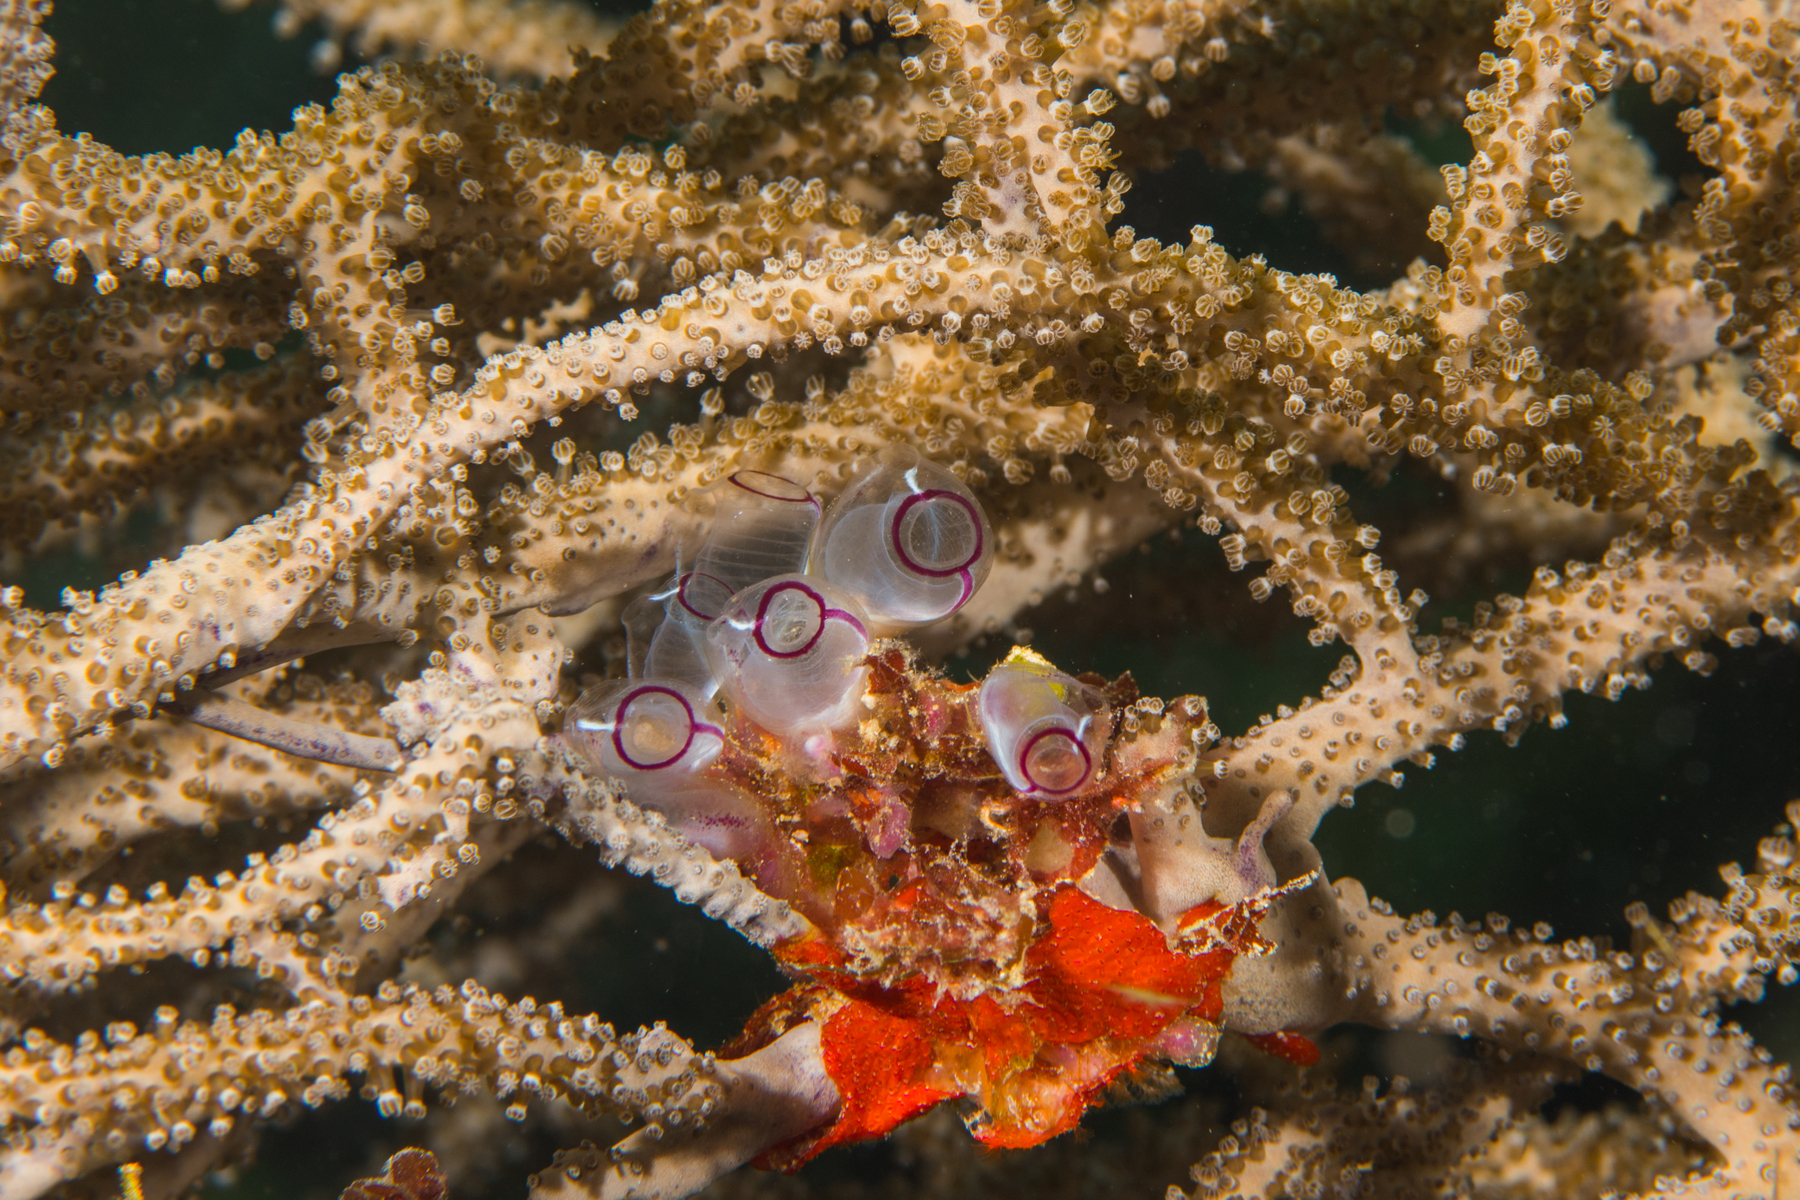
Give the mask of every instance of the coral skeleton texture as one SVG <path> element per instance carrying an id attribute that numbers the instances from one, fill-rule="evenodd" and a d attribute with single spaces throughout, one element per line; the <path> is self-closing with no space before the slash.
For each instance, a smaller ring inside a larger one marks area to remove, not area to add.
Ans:
<path id="1" fill-rule="evenodd" d="M 532 1179 L 534 1200 L 780 1191 L 739 1165 L 796 1167 L 824 1146 L 887 1135 L 950 1186 L 1015 1195 L 937 1105 L 949 1100 L 979 1141 L 1080 1158 L 1069 1132 L 1101 1103 L 1166 1096 L 1175 1065 L 1239 1073 L 1262 1101 L 1227 1134 L 1135 1109 L 1137 1161 L 1093 1165 L 1154 1194 L 1153 1164 L 1190 1162 L 1187 1196 L 1775 1196 L 1800 1190 L 1800 1117 L 1789 1074 L 1724 1011 L 1797 976 L 1800 803 L 1719 893 L 1628 909 L 1632 944 L 1393 911 L 1314 847 L 1328 812 L 1469 741 L 1564 725 L 1568 692 L 1619 697 L 1671 661 L 1707 675 L 1731 649 L 1799 636 L 1800 491 L 1780 443 L 1800 444 L 1800 14 L 1757 0 L 662 0 L 618 29 L 567 0 L 281 0 L 277 29 L 320 21 L 332 46 L 395 57 L 342 75 L 332 105 L 296 108 L 292 130 L 180 155 L 122 155 L 36 103 L 54 61 L 45 0 L 0 0 L 0 567 L 20 581 L 72 546 L 119 566 L 117 582 L 34 609 L 19 585 L 0 590 L 0 1198 L 112 1194 L 121 1164 L 158 1200 L 251 1153 L 262 1128 L 358 1094 L 480 1157 L 509 1119 L 564 1131 L 569 1148 Z M 608 776 L 591 690 L 643 667 L 622 632 L 725 522 L 724 489 L 757 472 L 828 508 L 892 461 L 951 480 L 913 497 L 971 496 L 986 558 L 941 620 L 884 623 L 816 604 L 864 639 L 842 707 L 800 732 L 733 689 L 705 728 L 714 811 L 656 794 L 646 770 Z M 1343 646 L 1328 686 L 1223 732 L 1199 695 L 1160 699 L 1019 650 L 1003 664 L 1071 725 L 1067 788 L 1018 766 L 980 691 L 935 665 L 1157 534 L 1212 537 L 1257 602 L 1285 598 L 1317 647 Z M 554 960 L 628 870 L 765 949 L 794 982 L 724 1048 L 499 991 L 441 931 L 550 837 L 582 865 L 507 969 Z M 1366 262 L 1412 262 L 1368 291 L 1228 252 L 1204 223 L 1166 244 L 1122 221 L 1132 179 L 1189 155 L 1260 172 Z M 1318 1035 L 1340 1024 L 1465 1039 L 1482 1050 L 1434 1086 L 1342 1089 L 1311 1063 Z M 1403 579 L 1332 470 L 1441 478 L 1455 502 L 1408 527 L 1436 574 Z M 1508 555 L 1570 561 L 1428 633 L 1423 588 Z M 1699 170 L 1672 187 L 1610 105 L 1628 86 L 1674 108 Z M 1462 122 L 1468 160 L 1433 169 L 1383 117 Z M 1640 1107 L 1545 1116 L 1552 1089 L 1589 1072 L 1639 1095 Z M 443 1195 L 438 1166 L 416 1156 L 357 1193 Z"/>

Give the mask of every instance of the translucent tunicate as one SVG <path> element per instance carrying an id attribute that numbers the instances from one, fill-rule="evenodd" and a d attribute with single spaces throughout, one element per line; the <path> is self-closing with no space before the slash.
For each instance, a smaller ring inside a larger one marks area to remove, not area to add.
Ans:
<path id="1" fill-rule="evenodd" d="M 769 731 L 792 736 L 832 729 L 855 718 L 855 702 L 861 693 L 869 636 L 865 620 L 854 599 L 827 582 L 803 575 L 785 575 L 759 583 L 734 596 L 724 613 L 707 628 L 706 645 L 707 658 L 723 691 L 746 716 Z"/>
<path id="2" fill-rule="evenodd" d="M 706 624 L 678 611 L 676 599 L 679 594 L 680 577 L 672 577 L 661 590 L 638 598 L 626 607 L 622 620 L 628 640 L 628 670 L 632 679 L 658 679 L 690 685 L 703 699 L 710 699 L 718 689 L 700 646 L 700 636 Z"/>
<path id="3" fill-rule="evenodd" d="M 643 776 L 655 787 L 655 779 L 700 770 L 720 752 L 725 741 L 717 707 L 679 682 L 656 680 L 614 681 L 589 689 L 572 705 L 570 727 L 582 737 L 581 745 L 609 774 Z"/>
<path id="4" fill-rule="evenodd" d="M 625 613 L 633 678 L 667 678 L 691 684 L 709 698 L 717 688 L 702 648 L 706 627 L 723 612 L 734 594 L 767 578 L 799 571 L 805 564 L 811 536 L 820 514 L 819 502 L 803 487 L 779 475 L 744 469 L 730 475 L 718 489 L 717 504 L 706 537 L 690 568 L 675 575 L 660 591 L 634 602 Z"/>
<path id="5" fill-rule="evenodd" d="M 801 571 L 805 566 L 811 537 L 820 515 L 820 504 L 804 487 L 783 477 L 755 470 L 741 470 L 728 477 L 718 490 L 718 500 L 707 537 L 690 570 L 682 575 L 675 605 L 704 624 L 717 618 L 730 598 L 747 587 L 772 577 Z"/>
<path id="6" fill-rule="evenodd" d="M 1099 772 L 1110 727 L 1110 707 L 1097 689 L 1053 669 L 1035 655 L 1016 653 L 985 678 L 978 692 L 977 711 L 990 752 L 1013 788 L 1051 801 L 1069 798 L 1088 786 Z"/>
<path id="7" fill-rule="evenodd" d="M 611 681 L 586 691 L 571 707 L 565 740 L 605 774 L 622 782 L 634 804 L 663 813 L 673 828 L 718 856 L 743 860 L 756 858 L 770 841 L 766 823 L 752 799 L 726 782 L 708 776 L 705 770 L 723 750 L 725 739 L 717 706 L 686 684 L 670 680 Z"/>
<path id="8" fill-rule="evenodd" d="M 815 535 L 808 569 L 852 595 L 880 630 L 902 630 L 940 619 L 962 607 L 984 581 L 992 564 L 993 538 L 986 516 L 970 491 L 949 472 L 904 447 L 890 449 L 868 464 L 831 506 Z"/>

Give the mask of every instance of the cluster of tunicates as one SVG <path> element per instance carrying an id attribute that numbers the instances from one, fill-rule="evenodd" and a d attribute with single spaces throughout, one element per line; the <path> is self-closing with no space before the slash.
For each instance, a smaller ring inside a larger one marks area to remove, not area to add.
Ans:
<path id="1" fill-rule="evenodd" d="M 606 773 L 624 782 L 634 802 L 660 811 L 683 833 L 721 857 L 753 860 L 769 842 L 767 822 L 752 799 L 706 771 L 727 745 L 728 711 L 793 747 L 798 762 L 828 754 L 833 735 L 854 726 L 862 709 L 870 644 L 945 619 L 967 603 L 990 572 L 994 533 L 978 501 L 953 474 L 906 449 L 891 449 L 865 463 L 828 509 L 798 482 L 754 469 L 737 472 L 719 485 L 709 533 L 689 564 L 625 612 L 630 675 L 584 692 L 570 713 L 571 742 Z M 1097 775 L 1109 725 L 1107 705 L 1097 689 L 1036 663 L 1010 661 L 992 671 L 979 690 L 975 707 L 991 753 L 1013 788 L 1043 801 L 1063 801 L 1085 789 Z"/>

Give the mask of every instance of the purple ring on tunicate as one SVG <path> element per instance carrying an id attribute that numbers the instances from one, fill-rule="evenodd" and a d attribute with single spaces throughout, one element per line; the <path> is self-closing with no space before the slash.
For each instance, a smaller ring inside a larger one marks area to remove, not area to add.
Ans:
<path id="1" fill-rule="evenodd" d="M 675 594 L 678 603 L 691 614 L 704 621 L 710 622 L 718 617 L 719 613 L 707 613 L 694 606 L 689 600 L 687 595 L 689 583 L 698 575 L 725 588 L 725 582 L 712 574 L 697 572 L 690 572 L 682 576 L 676 587 Z"/>
<path id="2" fill-rule="evenodd" d="M 933 578 L 946 578 L 956 575 L 963 576 L 966 588 L 969 582 L 968 575 L 970 567 L 980 559 L 985 548 L 979 512 L 969 500 L 948 489 L 927 489 L 908 496 L 896 510 L 889 532 L 890 543 L 902 565 L 918 574 Z M 974 546 L 970 554 L 957 565 L 941 569 L 927 567 L 914 561 L 901 542 L 900 532 L 908 512 L 916 505 L 939 500 L 950 500 L 963 509 L 968 516 L 974 535 Z"/>
<path id="3" fill-rule="evenodd" d="M 785 503 L 808 503 L 815 508 L 819 508 L 819 501 L 803 486 L 787 478 L 758 470 L 748 469 L 735 472 L 727 479 L 732 485 L 762 498 Z M 788 494 L 778 494 L 784 490 Z"/>
<path id="4" fill-rule="evenodd" d="M 860 620 L 847 611 L 828 607 L 824 597 L 806 584 L 796 581 L 788 581 L 769 588 L 761 597 L 752 630 L 755 642 L 763 652 L 776 659 L 790 659 L 799 657 L 810 651 L 823 635 L 827 621 L 839 619 L 851 624 L 861 636 L 867 638 L 867 631 Z M 778 595 L 790 591 L 801 591 L 816 606 L 817 624 L 811 636 L 802 647 L 788 651 L 777 650 L 764 638 L 763 627 L 772 602 Z"/>
<path id="5" fill-rule="evenodd" d="M 613 745 L 621 760 L 632 768 L 640 770 L 656 770 L 666 768 L 681 759 L 692 745 L 695 735 L 700 732 L 708 732 L 723 738 L 723 732 L 715 726 L 698 721 L 690 702 L 676 689 L 661 684 L 647 684 L 629 691 L 621 701 L 614 715 L 612 737 Z M 672 754 L 660 760 L 649 762 L 641 762 L 633 758 L 625 748 L 623 734 L 629 707 L 642 697 L 653 694 L 672 697 L 681 707 L 688 723 L 687 735 L 680 747 Z"/>
<path id="6" fill-rule="evenodd" d="M 1082 740 L 1071 730 L 1058 726 L 1040 730 L 1029 738 L 1020 749 L 1017 760 L 1021 776 L 1032 785 L 1033 790 L 1052 795 L 1065 795 L 1077 791 L 1087 782 L 1092 771 L 1092 756 Z M 1033 775 L 1029 766 L 1032 753 L 1040 741 L 1050 737 L 1059 737 L 1067 740 L 1080 754 L 1083 765 L 1082 771 L 1075 783 L 1063 788 L 1054 788 L 1043 785 Z"/>

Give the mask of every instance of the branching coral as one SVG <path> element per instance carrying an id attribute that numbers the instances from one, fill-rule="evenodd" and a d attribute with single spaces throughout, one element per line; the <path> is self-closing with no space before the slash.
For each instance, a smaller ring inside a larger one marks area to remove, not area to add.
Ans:
<path id="1" fill-rule="evenodd" d="M 792 1163 L 822 1142 L 877 1135 L 937 1098 L 970 1097 L 975 1131 L 1020 1145 L 1066 1128 L 1109 1087 L 1154 1092 L 1159 1061 L 1211 1062 L 1220 1030 L 1304 1059 L 1309 1035 L 1341 1023 L 1478 1038 L 1495 1052 L 1432 1098 L 1300 1084 L 1222 1143 L 1195 1145 L 1197 1195 L 1308 1194 L 1307 1188 L 1572 1185 L 1611 1145 L 1658 1146 L 1662 1183 L 1622 1166 L 1606 1185 L 1763 1196 L 1800 1175 L 1800 1122 L 1787 1077 L 1720 1009 L 1795 976 L 1791 826 L 1716 900 L 1689 898 L 1666 925 L 1634 907 L 1632 949 L 1392 913 L 1322 861 L 1313 838 L 1328 810 L 1467 739 L 1562 724 L 1570 690 L 1621 696 L 1669 657 L 1705 674 L 1718 647 L 1793 640 L 1800 493 L 1768 457 L 1800 432 L 1793 214 L 1794 21 L 1762 5 L 1576 2 L 1239 4 L 970 0 L 763 4 L 660 2 L 599 51 L 571 9 L 503 6 L 534 38 L 489 69 L 454 52 L 360 69 L 279 137 L 246 130 L 231 149 L 133 158 L 65 130 L 34 100 L 47 74 L 40 2 L 1 10 L 0 254 L 6 551 L 21 565 L 72 536 L 117 547 L 144 492 L 175 514 L 162 556 L 49 611 L 0 593 L 0 826 L 5 827 L 0 1192 L 23 1200 L 141 1158 L 164 1194 L 244 1147 L 256 1124 L 362 1090 L 390 1117 L 463 1093 L 645 1123 L 613 1151 L 575 1150 L 537 1178 L 537 1194 L 680 1196 L 754 1156 Z M 796 847 L 838 845 L 829 882 L 776 888 L 753 862 L 717 858 L 566 746 L 568 711 L 626 599 L 671 573 L 706 533 L 719 480 L 765 470 L 829 500 L 885 448 L 909 446 L 968 485 L 994 525 L 993 573 L 954 617 L 870 653 L 868 719 L 807 769 L 737 716 L 729 770 Z M 965 703 L 929 663 L 1161 530 L 1199 528 L 1263 601 L 1283 589 L 1314 643 L 1346 650 L 1328 687 L 1224 736 L 1196 697 L 1155 701 L 1116 681 L 1101 789 L 1051 823 L 987 755 L 919 716 Z M 705 1054 L 662 1025 L 622 1034 L 597 1016 L 420 974 L 432 927 L 545 830 L 672 890 L 806 980 L 730 1050 Z M 1120 222 L 1131 174 L 1188 149 L 1285 180 L 1343 232 L 1375 212 L 1419 212 L 1436 258 L 1368 292 L 1229 252 L 1204 223 L 1168 245 Z M 1477 546 L 1608 535 L 1611 544 L 1424 634 L 1425 593 L 1382 562 L 1336 467 L 1389 475 L 1412 463 L 1456 480 Z M 1632 79 L 1669 104 L 1708 174 L 1687 197 L 1603 228 L 1583 222 L 1578 180 L 1623 158 L 1600 99 Z M 486 50 L 468 4 L 290 4 L 374 45 Z M 1671 1138 L 1636 1118 L 1570 1131 L 1535 1114 L 1548 1082 L 1573 1069 L 1608 1074 L 1667 1117 Z M 1386 108 L 1460 117 L 1473 145 L 1432 195 L 1412 150 L 1379 128 Z M 872 865 L 895 852 L 948 864 L 915 886 L 936 923 L 863 919 L 899 901 Z M 843 825 L 806 808 L 845 778 L 893 803 Z M 899 1064 L 875 1090 L 845 1085 L 844 1045 L 892 1049 Z M 1709 437 L 1705 403 L 1754 419 L 1765 441 Z M 132 1012 L 59 1035 L 77 998 Z M 242 862 L 208 849 L 237 827 L 258 831 Z M 945 1048 L 968 1036 L 998 1056 L 974 1065 Z M 237 973 L 240 999 L 215 1007 L 214 977 Z M 864 889 L 847 919 L 837 873 Z M 294 661 L 342 665 L 323 682 Z"/>

